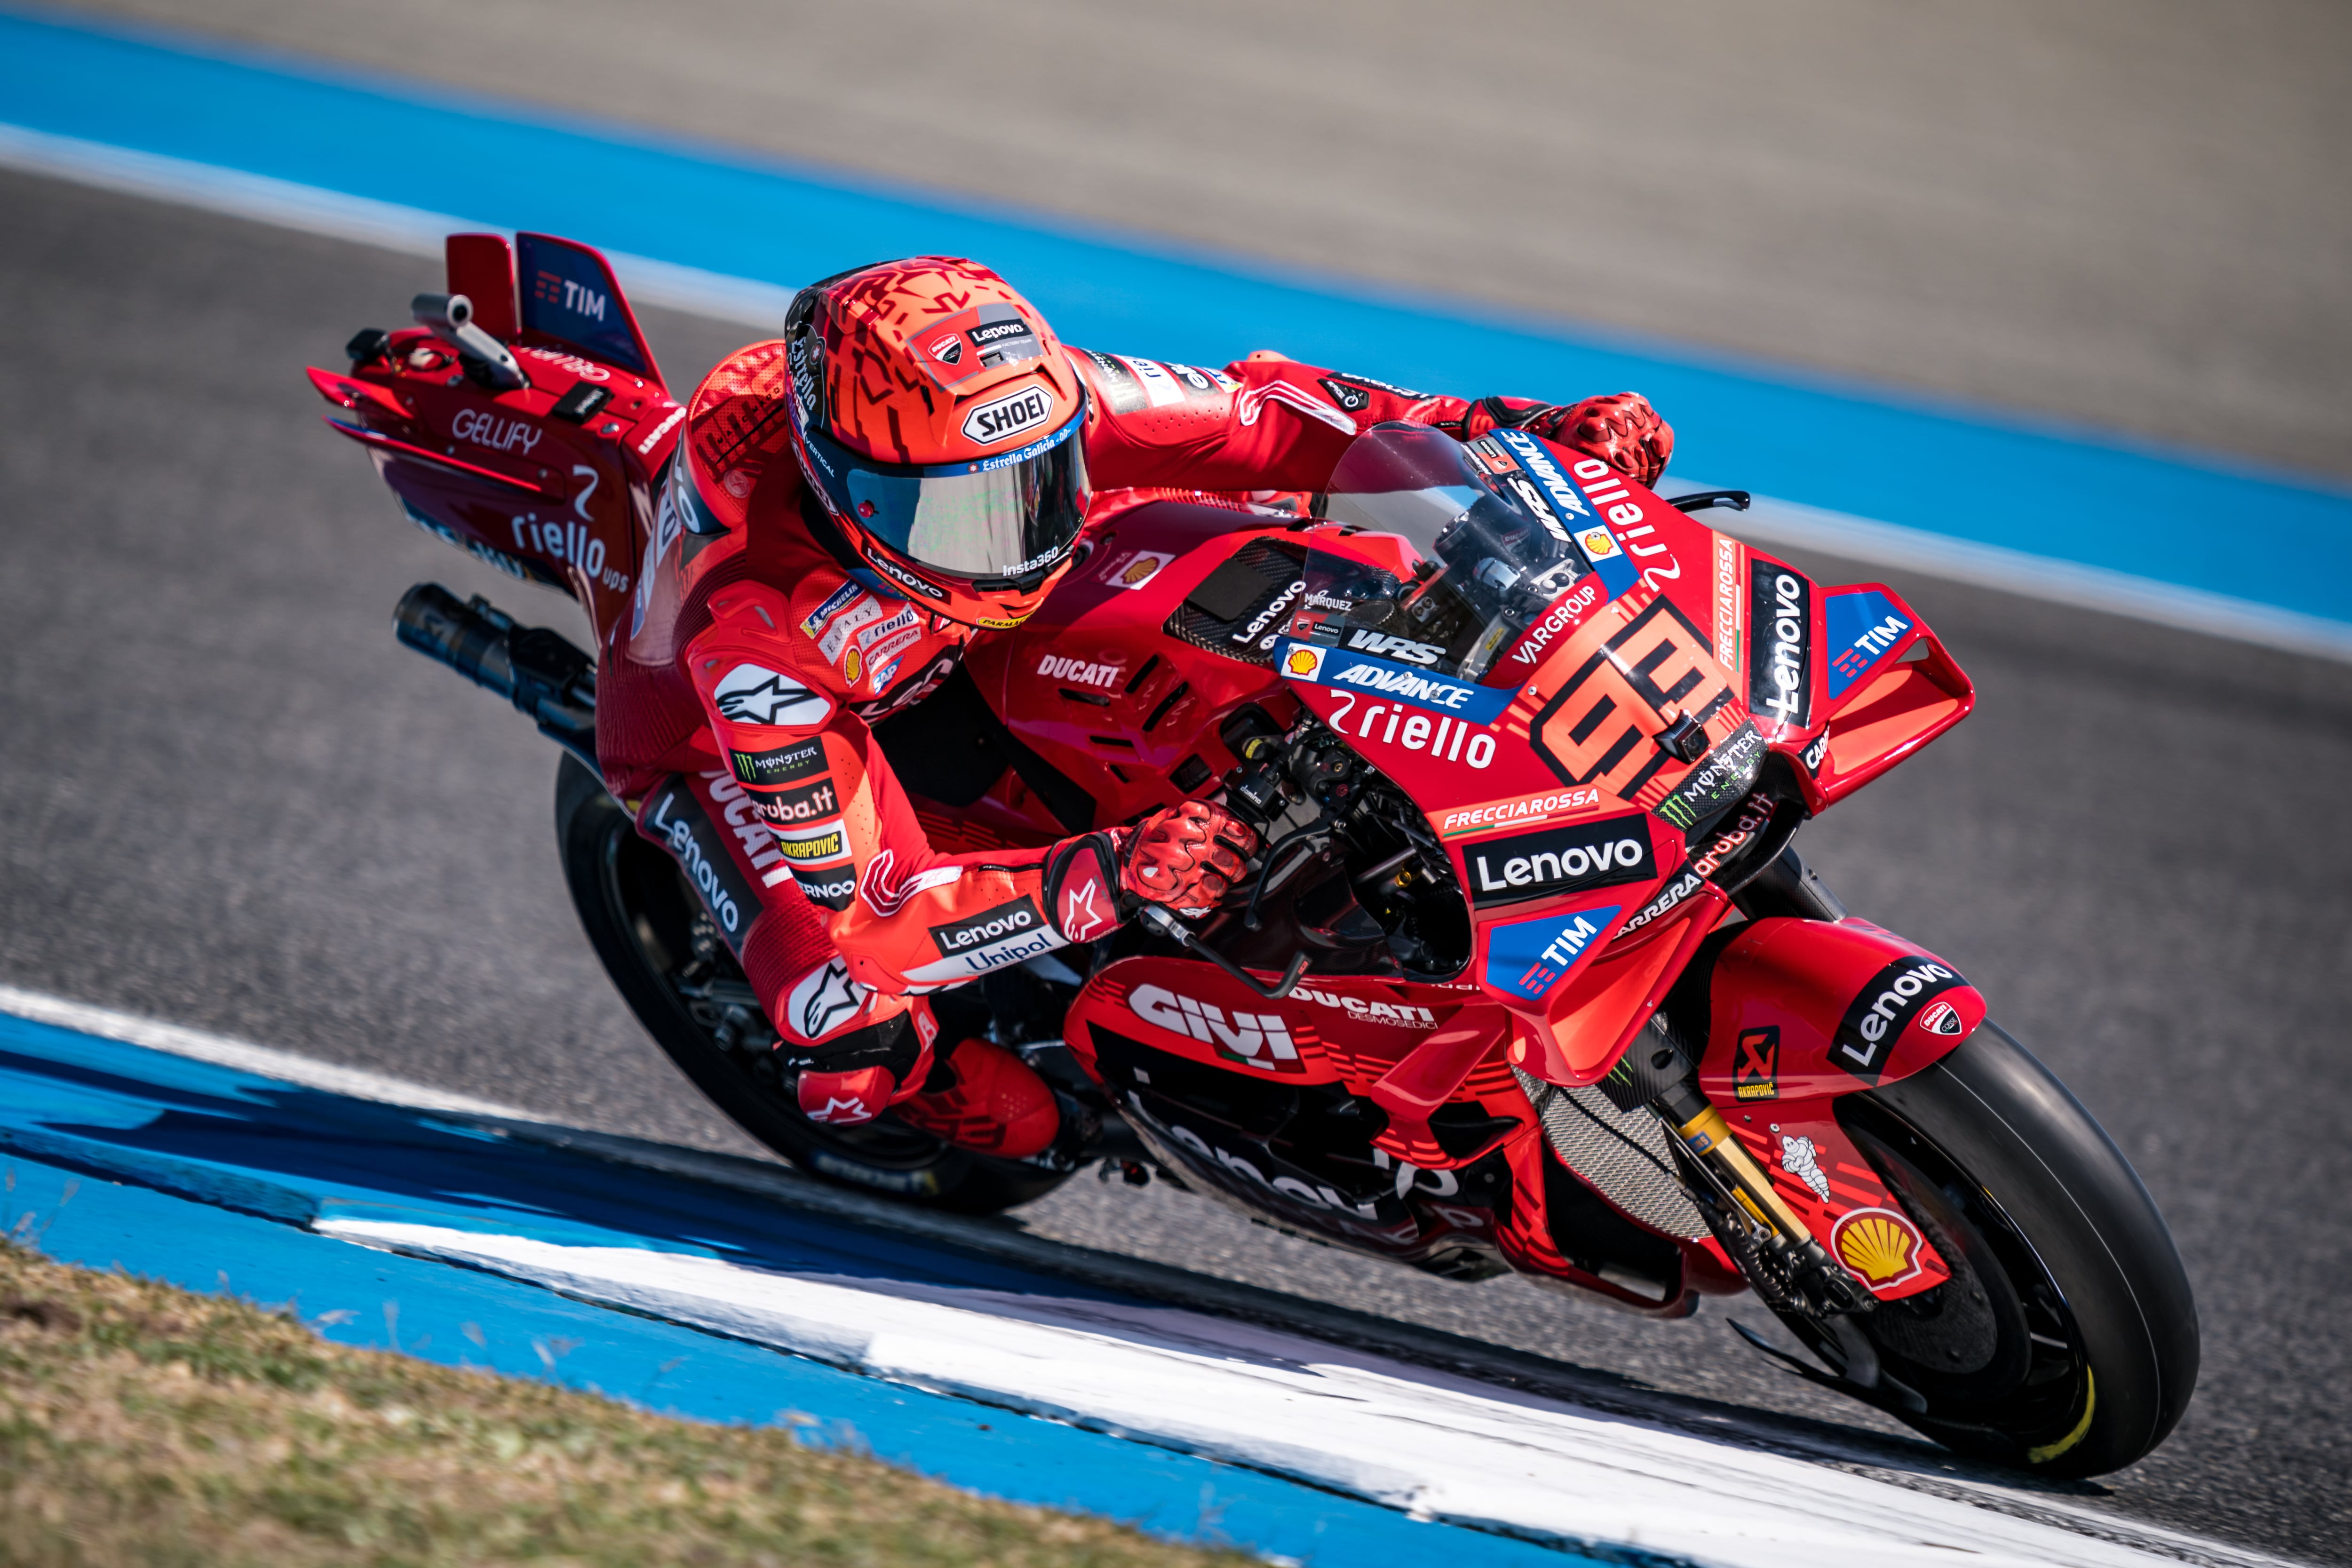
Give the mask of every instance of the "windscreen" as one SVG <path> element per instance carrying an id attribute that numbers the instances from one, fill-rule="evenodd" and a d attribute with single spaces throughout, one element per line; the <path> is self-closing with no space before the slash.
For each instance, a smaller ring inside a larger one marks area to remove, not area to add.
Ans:
<path id="1" fill-rule="evenodd" d="M 1298 622 L 1314 643 L 1345 647 L 1475 681 L 1517 637 L 1591 567 L 1524 463 L 1495 436 L 1465 445 L 1429 426 L 1390 422 L 1374 426 L 1350 447 L 1328 484 L 1327 518 L 1351 531 L 1316 531 L 1305 570 L 1306 593 Z"/>

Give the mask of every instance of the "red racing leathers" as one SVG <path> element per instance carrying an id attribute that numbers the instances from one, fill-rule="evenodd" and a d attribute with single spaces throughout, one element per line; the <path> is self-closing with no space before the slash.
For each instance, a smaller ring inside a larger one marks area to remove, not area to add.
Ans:
<path id="1" fill-rule="evenodd" d="M 681 456 L 658 500 L 629 637 L 599 674 L 599 752 L 608 779 L 698 879 L 683 843 L 700 820 L 733 860 L 738 883 L 758 878 L 760 912 L 727 933 L 791 1060 L 832 1073 L 884 1068 L 866 1087 L 886 1100 L 915 1092 L 935 1033 L 920 995 L 1116 929 L 1125 829 L 1084 834 L 1044 848 L 935 852 L 869 727 L 935 690 L 975 632 L 927 611 L 919 585 L 882 577 L 845 554 L 798 470 L 786 429 L 784 344 L 752 344 L 721 363 L 692 396 Z M 1358 431 L 1392 418 L 1435 425 L 1466 440 L 1501 423 L 1525 426 L 1653 479 L 1671 447 L 1671 433 L 1639 397 L 1600 398 L 1564 409 L 1522 400 L 1437 398 L 1260 353 L 1218 371 L 1073 350 L 1088 397 L 1084 454 L 1096 493 L 1165 487 L 1215 493 L 1318 490 Z M 813 1116 L 863 1121 L 878 1104 L 808 1105 Z M 693 802 L 662 782 L 687 772 Z M 688 457 L 704 481 L 698 489 L 682 476 Z"/>

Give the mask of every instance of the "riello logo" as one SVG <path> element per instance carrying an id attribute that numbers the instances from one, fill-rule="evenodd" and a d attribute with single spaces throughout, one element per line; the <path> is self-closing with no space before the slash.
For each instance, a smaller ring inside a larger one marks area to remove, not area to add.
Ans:
<path id="1" fill-rule="evenodd" d="M 1234 1012 L 1229 1021 L 1222 1008 L 1151 984 L 1137 985 L 1129 996 L 1129 1008 L 1142 1021 L 1216 1047 L 1220 1053 L 1272 1070 L 1282 1070 L 1276 1064 L 1299 1062 L 1299 1055 L 1281 1014 Z"/>

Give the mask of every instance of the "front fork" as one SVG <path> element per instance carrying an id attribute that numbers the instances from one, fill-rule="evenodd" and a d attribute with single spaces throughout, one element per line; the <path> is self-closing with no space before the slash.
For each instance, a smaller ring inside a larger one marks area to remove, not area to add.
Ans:
<path id="1" fill-rule="evenodd" d="M 1702 1096 L 1695 1081 L 1685 1079 L 1668 1085 L 1651 1101 L 1653 1110 L 1673 1129 L 1688 1164 L 1710 1190 L 1697 1194 L 1703 1210 L 1712 1209 L 1718 1235 L 1730 1226 L 1738 1240 L 1734 1248 L 1743 1263 L 1752 1258 L 1771 1275 L 1768 1286 L 1810 1315 L 1830 1318 L 1874 1310 L 1877 1299 L 1832 1258 L 1803 1221 L 1775 1191 L 1766 1173 L 1735 1138 L 1721 1113 Z"/>

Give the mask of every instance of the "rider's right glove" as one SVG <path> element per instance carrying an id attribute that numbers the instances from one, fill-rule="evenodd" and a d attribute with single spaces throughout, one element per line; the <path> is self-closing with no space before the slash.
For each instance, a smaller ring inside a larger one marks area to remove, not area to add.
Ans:
<path id="1" fill-rule="evenodd" d="M 1164 905 L 1185 916 L 1201 916 L 1214 909 L 1231 885 L 1244 874 L 1244 858 L 1255 846 L 1256 836 L 1248 826 L 1217 807 L 1196 800 L 1153 814 L 1124 837 L 1120 883 L 1126 891 L 1148 902 Z"/>
<path id="2" fill-rule="evenodd" d="M 1463 422 L 1463 440 L 1471 439 L 1498 426 L 1518 427 L 1591 455 L 1645 486 L 1654 486 L 1671 457 L 1675 440 L 1672 428 L 1643 395 L 1630 392 L 1586 398 L 1573 405 L 1554 405 L 1512 397 L 1486 397 L 1472 405 Z"/>

